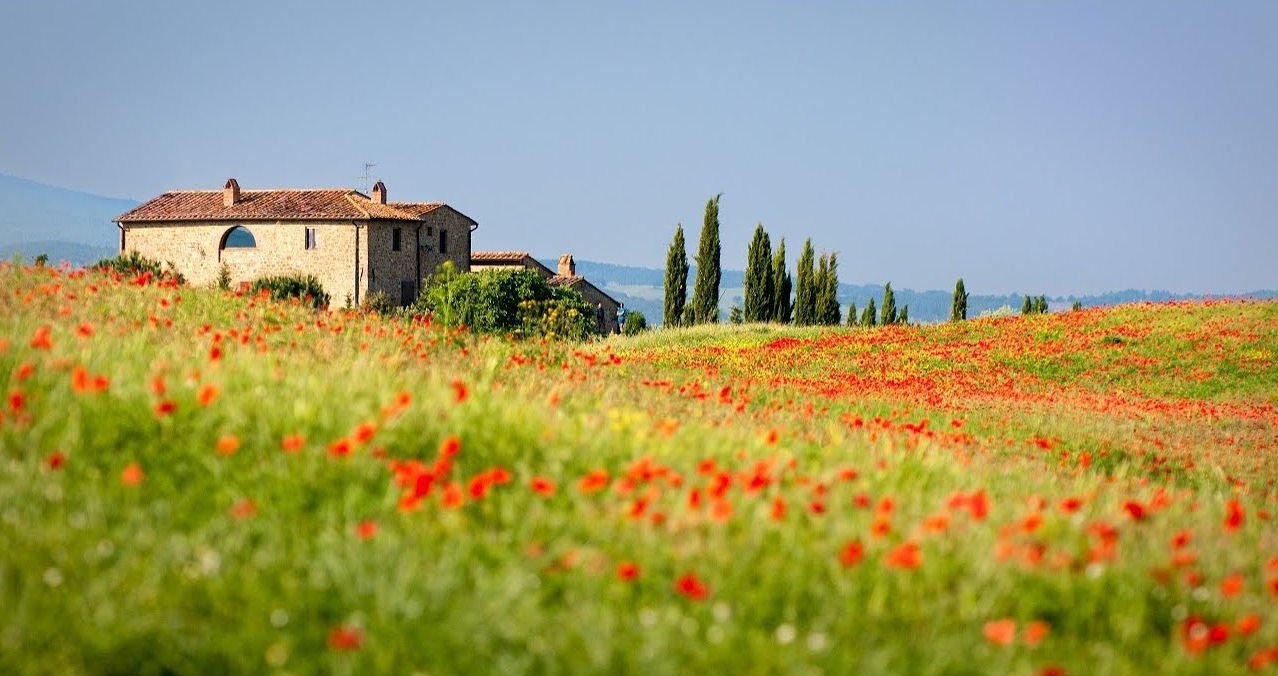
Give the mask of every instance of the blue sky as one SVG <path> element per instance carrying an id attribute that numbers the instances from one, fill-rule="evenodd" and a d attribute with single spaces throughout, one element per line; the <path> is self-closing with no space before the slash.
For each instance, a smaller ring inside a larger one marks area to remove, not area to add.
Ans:
<path id="1" fill-rule="evenodd" d="M 17 2 L 0 4 L 0 172 L 100 194 L 144 199 L 171 188 L 218 188 L 228 175 L 252 187 L 361 187 L 362 162 L 373 160 L 393 199 L 444 200 L 481 222 L 474 245 L 660 268 L 676 222 L 683 222 L 694 248 L 705 200 L 722 191 L 723 266 L 740 269 L 754 224 L 786 238 L 792 261 L 804 237 L 839 256 L 842 281 L 947 289 L 960 274 L 971 292 L 1084 293 L 1126 288 L 1223 293 L 1278 286 L 1278 2 L 936 2 L 350 3 L 221 1 L 214 3 L 134 2 Z"/>

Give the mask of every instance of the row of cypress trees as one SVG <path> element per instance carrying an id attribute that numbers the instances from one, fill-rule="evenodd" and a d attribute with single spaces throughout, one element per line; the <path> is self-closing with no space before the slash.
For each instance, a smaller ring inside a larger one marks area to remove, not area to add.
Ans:
<path id="1" fill-rule="evenodd" d="M 743 308 L 732 308 L 732 321 L 793 323 L 797 325 L 838 325 L 841 320 L 841 310 L 837 299 L 838 279 L 837 253 L 815 255 L 810 238 L 806 240 L 797 263 L 796 277 L 792 279 L 786 267 L 785 241 L 781 239 L 774 254 L 769 236 L 760 222 L 756 227 L 747 251 Z M 721 274 L 721 249 L 719 233 L 719 194 L 707 201 L 696 257 L 697 271 L 691 302 L 686 298 L 689 267 L 682 223 L 678 224 L 667 256 L 664 285 L 663 323 L 668 327 L 718 323 Z M 908 323 L 908 304 L 898 313 L 890 282 L 885 285 L 882 308 L 877 308 L 872 297 L 858 318 L 855 301 L 849 306 L 847 326 Z M 968 295 L 961 278 L 956 283 L 950 315 L 951 322 L 966 320 Z M 1047 305 L 1042 298 L 1043 312 Z"/>
<path id="2" fill-rule="evenodd" d="M 682 224 L 678 224 L 674 238 L 668 252 L 664 284 L 665 292 L 663 311 L 663 323 L 667 326 L 685 326 L 718 322 L 721 248 L 719 237 L 719 200 L 722 195 L 716 195 L 707 202 L 696 260 L 697 272 L 691 303 L 687 302 L 687 276 L 689 270 Z"/>

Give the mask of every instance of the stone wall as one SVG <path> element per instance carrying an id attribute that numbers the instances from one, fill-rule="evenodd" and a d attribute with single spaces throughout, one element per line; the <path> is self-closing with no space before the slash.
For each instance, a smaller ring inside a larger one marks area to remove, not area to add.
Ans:
<path id="1" fill-rule="evenodd" d="M 458 271 L 466 272 L 470 270 L 471 240 L 471 221 L 447 205 L 426 213 L 423 217 L 424 226 L 421 233 L 422 276 L 426 277 L 433 273 L 436 268 L 446 260 L 451 260 Z M 439 244 L 442 232 L 446 244 L 445 253 L 440 253 Z"/>
<path id="2" fill-rule="evenodd" d="M 366 229 L 366 246 L 361 256 L 366 263 L 368 274 L 367 292 L 370 296 L 379 292 L 384 293 L 391 304 L 402 305 L 411 303 L 418 293 L 419 283 L 417 276 L 418 258 L 417 223 L 374 221 Z M 394 232 L 399 229 L 400 244 L 398 252 L 394 250 Z M 403 296 L 405 282 L 409 285 L 407 299 Z M 422 227 L 423 237 L 426 230 Z"/>
<path id="3" fill-rule="evenodd" d="M 592 308 L 602 307 L 602 326 L 597 327 L 600 333 L 615 333 L 619 332 L 616 313 L 620 304 L 583 278 L 568 287 L 580 294 Z"/>
<path id="4" fill-rule="evenodd" d="M 356 259 L 355 226 L 350 222 L 253 222 L 240 224 L 252 233 L 256 243 L 254 248 L 220 248 L 223 238 L 236 224 L 223 222 L 166 223 L 126 224 L 124 251 L 136 251 L 149 258 L 172 264 L 194 287 L 215 285 L 221 265 L 226 264 L 233 287 L 267 276 L 294 274 L 311 274 L 318 278 L 336 306 L 344 305 L 346 297 L 356 297 Z M 307 227 L 316 230 L 317 246 L 309 250 L 305 248 Z M 359 297 L 364 298 L 365 276 L 361 270 Z M 360 249 L 366 251 L 364 229 L 360 229 Z M 361 268 L 365 265 L 367 254 L 361 250 Z"/>
<path id="5" fill-rule="evenodd" d="M 233 287 L 267 276 L 291 274 L 312 274 L 320 280 L 335 306 L 367 300 L 369 293 L 382 290 L 394 305 L 405 300 L 403 282 L 412 282 L 411 297 L 420 292 L 419 257 L 421 277 L 429 276 L 442 261 L 451 259 L 459 271 L 468 271 L 471 248 L 470 221 L 449 207 L 442 207 L 427 214 L 419 227 L 417 222 L 363 221 L 358 229 L 351 221 L 321 222 L 251 222 L 240 224 L 251 232 L 257 244 L 254 248 L 221 248 L 224 236 L 238 224 L 225 222 L 126 223 L 123 251 L 136 251 L 149 258 L 172 264 L 193 286 L 214 286 L 222 264 L 227 266 Z M 317 247 L 306 249 L 306 228 L 315 228 Z M 400 229 L 400 251 L 392 251 L 394 227 Z M 439 252 L 441 232 L 446 244 L 444 254 Z"/>

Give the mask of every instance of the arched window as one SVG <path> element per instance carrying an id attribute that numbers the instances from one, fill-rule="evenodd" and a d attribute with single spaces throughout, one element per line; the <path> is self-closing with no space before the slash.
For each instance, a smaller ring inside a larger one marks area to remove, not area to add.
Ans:
<path id="1" fill-rule="evenodd" d="M 220 244 L 219 249 L 246 248 L 256 248 L 256 242 L 252 233 L 246 227 L 237 225 L 226 232 L 223 236 Z"/>

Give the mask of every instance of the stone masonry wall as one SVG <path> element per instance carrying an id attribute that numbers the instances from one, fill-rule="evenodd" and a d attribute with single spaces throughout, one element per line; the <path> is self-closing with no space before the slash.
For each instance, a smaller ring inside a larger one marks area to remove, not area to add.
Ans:
<path id="1" fill-rule="evenodd" d="M 234 287 L 266 276 L 290 274 L 311 274 L 317 277 L 331 297 L 331 304 L 340 307 L 348 296 L 355 297 L 356 279 L 355 260 L 355 227 L 349 222 L 253 222 L 241 224 L 255 236 L 256 248 L 219 249 L 223 236 L 237 224 L 222 222 L 126 224 L 124 251 L 136 251 L 149 258 L 170 263 L 194 286 L 210 286 L 215 284 L 221 265 L 226 264 Z M 367 268 L 366 228 L 360 228 L 360 267 Z M 317 235 L 317 248 L 305 249 L 305 231 L 306 227 L 315 228 Z M 359 298 L 365 298 L 366 273 L 361 270 Z"/>
<path id="2" fill-rule="evenodd" d="M 445 260 L 452 260 L 458 271 L 470 271 L 471 240 L 470 221 L 449 207 L 441 207 L 425 214 L 423 218 L 424 226 L 422 230 L 422 277 L 428 277 Z M 441 254 L 439 250 L 440 236 L 442 230 L 446 240 L 446 253 Z"/>
<path id="3" fill-rule="evenodd" d="M 360 223 L 357 248 L 355 225 L 348 221 L 322 222 L 252 222 L 239 224 L 253 234 L 256 247 L 219 249 L 222 239 L 237 224 L 226 222 L 183 222 L 126 225 L 124 249 L 172 265 L 195 286 L 215 285 L 222 263 L 228 267 L 233 287 L 267 276 L 291 274 L 312 274 L 320 280 L 336 308 L 344 305 L 348 296 L 353 303 L 366 301 L 370 292 L 382 291 L 394 305 L 404 302 L 403 282 L 412 282 L 412 298 L 421 290 L 417 275 L 419 254 L 421 277 L 429 276 L 444 260 L 452 260 L 459 271 L 468 271 L 471 249 L 470 222 L 450 208 L 441 208 L 427 214 L 420 228 L 420 249 L 417 222 L 372 221 Z M 317 247 L 305 249 L 307 227 L 316 229 Z M 400 228 L 400 251 L 393 251 L 393 228 Z M 441 232 L 446 242 L 446 253 L 439 253 Z"/>
<path id="4" fill-rule="evenodd" d="M 367 262 L 369 295 L 379 292 L 383 292 L 392 304 L 401 305 L 411 303 L 418 293 L 420 283 L 417 277 L 418 254 L 417 233 L 418 227 L 417 223 L 375 221 L 367 229 L 367 246 L 363 257 Z M 394 229 L 400 230 L 400 247 L 398 251 L 393 250 Z M 405 283 L 411 285 L 407 299 L 403 294 Z M 426 237 L 424 225 L 421 229 L 422 238 Z M 423 277 L 428 271 L 423 268 Z"/>

